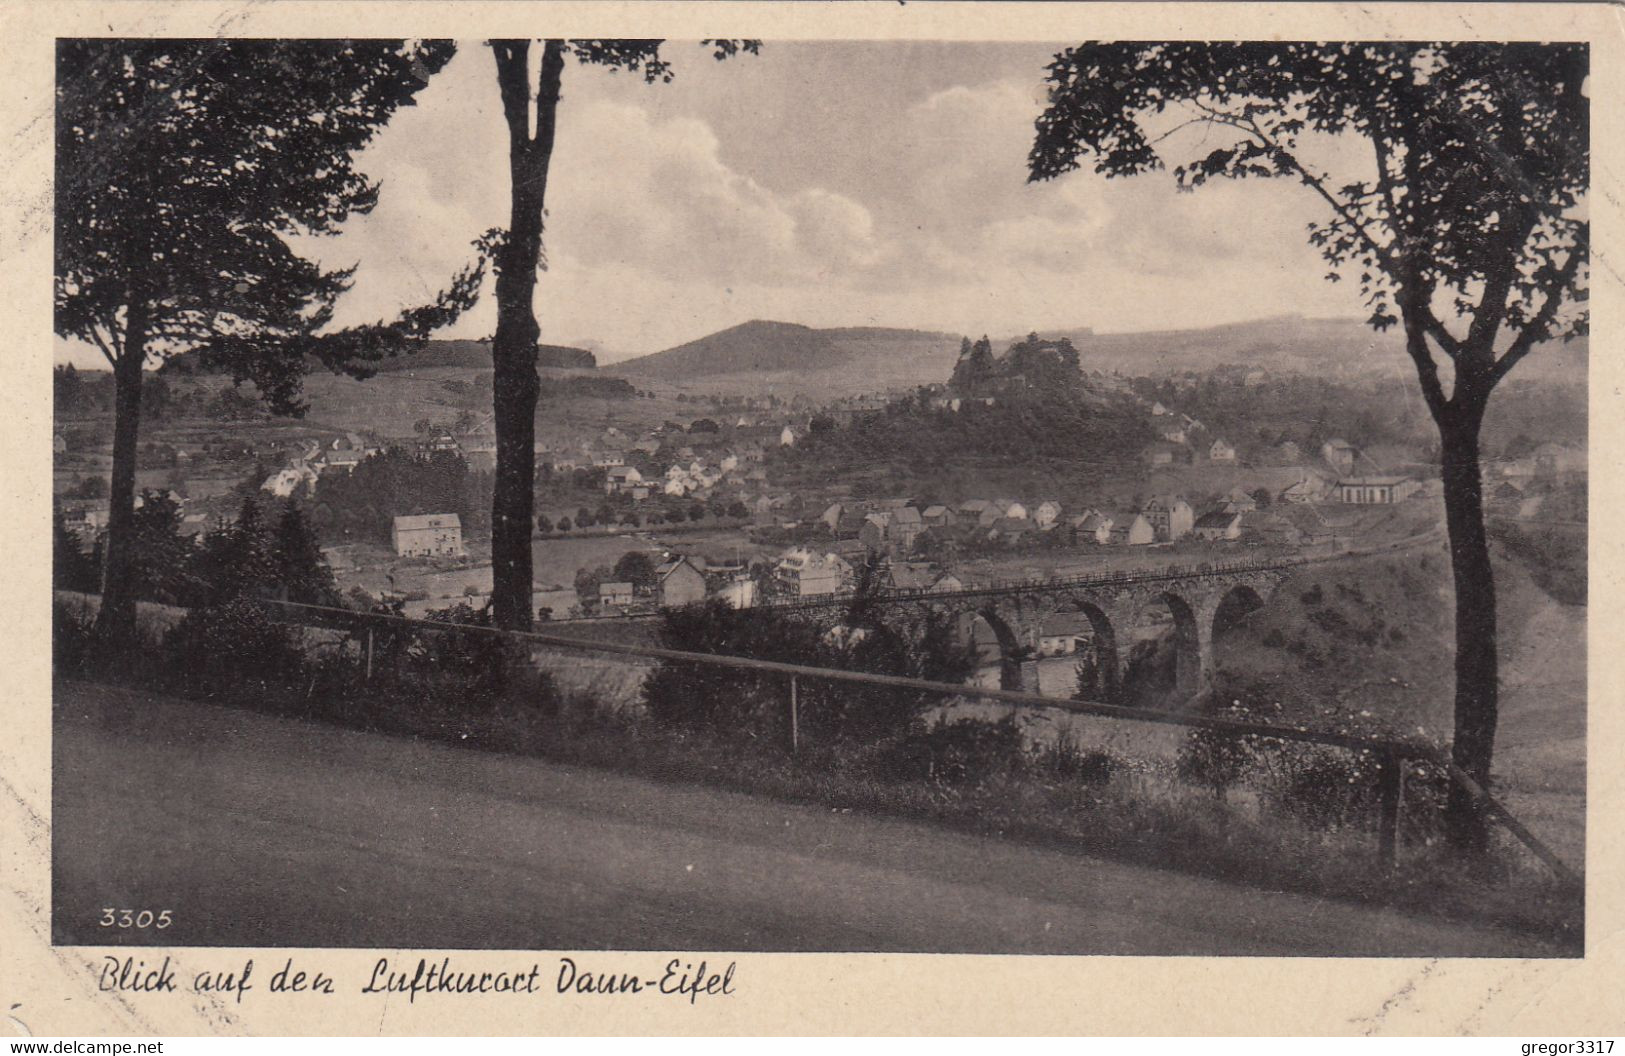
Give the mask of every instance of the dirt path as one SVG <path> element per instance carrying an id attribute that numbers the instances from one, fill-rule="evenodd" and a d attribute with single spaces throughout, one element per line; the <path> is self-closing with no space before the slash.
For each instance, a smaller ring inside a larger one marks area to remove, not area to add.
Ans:
<path id="1" fill-rule="evenodd" d="M 1526 936 L 1228 884 L 895 821 L 522 759 L 334 729 L 82 683 L 57 689 L 54 906 L 56 942 L 106 944 L 116 937 L 95 925 L 103 906 L 172 909 L 175 925 L 138 941 L 191 944 L 502 948 L 1199 954 L 1534 955 L 1550 952 Z"/>

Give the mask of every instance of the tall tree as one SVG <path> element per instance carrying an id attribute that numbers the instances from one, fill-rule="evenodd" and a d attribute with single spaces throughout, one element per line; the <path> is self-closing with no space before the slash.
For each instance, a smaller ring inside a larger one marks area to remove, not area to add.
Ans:
<path id="1" fill-rule="evenodd" d="M 1479 437 L 1491 393 L 1513 368 L 1543 342 L 1587 333 L 1589 136 L 1588 50 L 1585 44 L 1407 43 L 1086 44 L 1059 54 L 1049 68 L 1049 105 L 1040 117 L 1029 163 L 1032 180 L 1050 179 L 1077 168 L 1085 157 L 1106 177 L 1125 176 L 1163 168 L 1164 110 L 1188 110 L 1189 122 L 1228 134 L 1229 143 L 1201 147 L 1173 170 L 1182 188 L 1192 189 L 1215 177 L 1285 177 L 1304 185 L 1330 212 L 1308 236 L 1333 268 L 1328 279 L 1355 272 L 1376 329 L 1401 324 L 1426 403 L 1437 426 L 1456 601 L 1456 685 L 1452 755 L 1456 764 L 1486 788 L 1491 780 L 1498 707 L 1495 590 L 1483 521 Z M 1362 137 L 1371 149 L 1369 175 L 1345 183 L 1314 165 L 1310 140 L 1315 136 Z M 1454 785 L 1448 809 L 1452 840 L 1464 848 L 1484 847 L 1485 823 L 1464 791 Z"/>
<path id="2" fill-rule="evenodd" d="M 534 441 L 539 385 L 537 366 L 539 329 L 533 303 L 537 271 L 542 265 L 543 216 L 556 127 L 561 84 L 567 56 L 581 63 L 641 74 L 646 83 L 669 82 L 673 77 L 669 62 L 660 57 L 661 40 L 545 40 L 533 77 L 529 40 L 491 40 L 500 95 L 508 128 L 511 203 L 509 226 L 488 242 L 494 252 L 498 322 L 492 341 L 494 422 L 497 448 L 491 524 L 493 573 L 492 609 L 498 626 L 522 630 L 530 625 L 533 564 L 531 545 L 535 474 Z M 704 40 L 718 60 L 760 48 L 757 41 Z"/>
<path id="3" fill-rule="evenodd" d="M 239 381 L 251 380 L 275 410 L 298 413 L 300 382 L 312 363 L 365 376 L 368 363 L 425 336 L 473 303 L 483 277 L 483 258 L 463 271 L 433 303 L 407 312 L 392 323 L 330 332 L 334 302 L 349 286 L 353 269 L 328 270 L 296 253 L 289 236 L 332 233 L 347 217 L 373 208 L 379 187 L 354 167 L 353 156 L 400 107 L 406 106 L 453 53 L 448 42 L 77 39 L 57 43 L 55 330 L 96 346 L 110 362 L 115 380 L 113 463 L 99 630 L 117 634 L 133 627 L 132 558 L 135 465 L 145 367 L 176 353 L 199 349 Z"/>
<path id="4" fill-rule="evenodd" d="M 276 579 L 289 601 L 305 604 L 337 606 L 340 598 L 331 568 L 322 552 L 315 532 L 296 499 L 288 497 L 270 542 L 270 557 Z"/>

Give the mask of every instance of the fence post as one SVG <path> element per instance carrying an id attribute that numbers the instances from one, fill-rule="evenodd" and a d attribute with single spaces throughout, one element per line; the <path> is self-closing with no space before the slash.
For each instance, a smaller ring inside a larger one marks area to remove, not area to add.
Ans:
<path id="1" fill-rule="evenodd" d="M 367 632 L 364 681 L 370 682 L 373 664 L 374 634 L 374 628 L 369 624 Z"/>
<path id="2" fill-rule="evenodd" d="M 790 675 L 789 702 L 791 744 L 792 754 L 797 754 L 799 749 L 798 706 L 798 679 L 796 675 Z"/>
<path id="3" fill-rule="evenodd" d="M 1379 781 L 1380 808 L 1379 829 L 1379 855 L 1384 865 L 1391 869 L 1398 865 L 1398 829 L 1403 796 L 1404 760 L 1391 749 L 1384 753 Z"/>

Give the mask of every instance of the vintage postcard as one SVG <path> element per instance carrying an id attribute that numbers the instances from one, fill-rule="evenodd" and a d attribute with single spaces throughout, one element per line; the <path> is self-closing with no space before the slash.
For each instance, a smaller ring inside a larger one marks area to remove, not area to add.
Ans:
<path id="1" fill-rule="evenodd" d="M 1596 349 L 1617 343 L 1620 26 L 1603 5 L 83 4 L 8 6 L 9 70 L 6 458 L 15 598 L 5 745 L 5 1013 L 15 1034 L 1080 1033 L 1591 1034 L 1619 1029 L 1620 727 L 1612 659 L 1618 368 Z"/>

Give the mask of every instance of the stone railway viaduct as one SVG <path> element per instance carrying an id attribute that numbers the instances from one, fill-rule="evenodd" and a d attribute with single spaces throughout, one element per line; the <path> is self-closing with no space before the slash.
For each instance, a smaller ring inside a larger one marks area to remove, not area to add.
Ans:
<path id="1" fill-rule="evenodd" d="M 1037 655 L 1044 625 L 1054 615 L 1079 612 L 1089 621 L 1103 698 L 1115 700 L 1125 677 L 1132 633 L 1151 622 L 1154 610 L 1172 613 L 1176 658 L 1175 696 L 1187 699 L 1210 690 L 1214 668 L 1214 634 L 1267 603 L 1280 584 L 1300 567 L 1396 552 L 1436 541 L 1431 534 L 1382 547 L 1318 555 L 1098 573 L 1040 581 L 1003 582 L 954 591 L 889 591 L 875 596 L 874 603 L 902 611 L 904 622 L 922 622 L 930 614 L 955 618 L 964 634 L 975 617 L 985 621 L 997 638 L 1001 655 L 1001 688 L 1037 692 L 1035 666 L 1022 661 Z M 772 601 L 773 610 L 833 616 L 853 602 L 850 594 Z"/>

